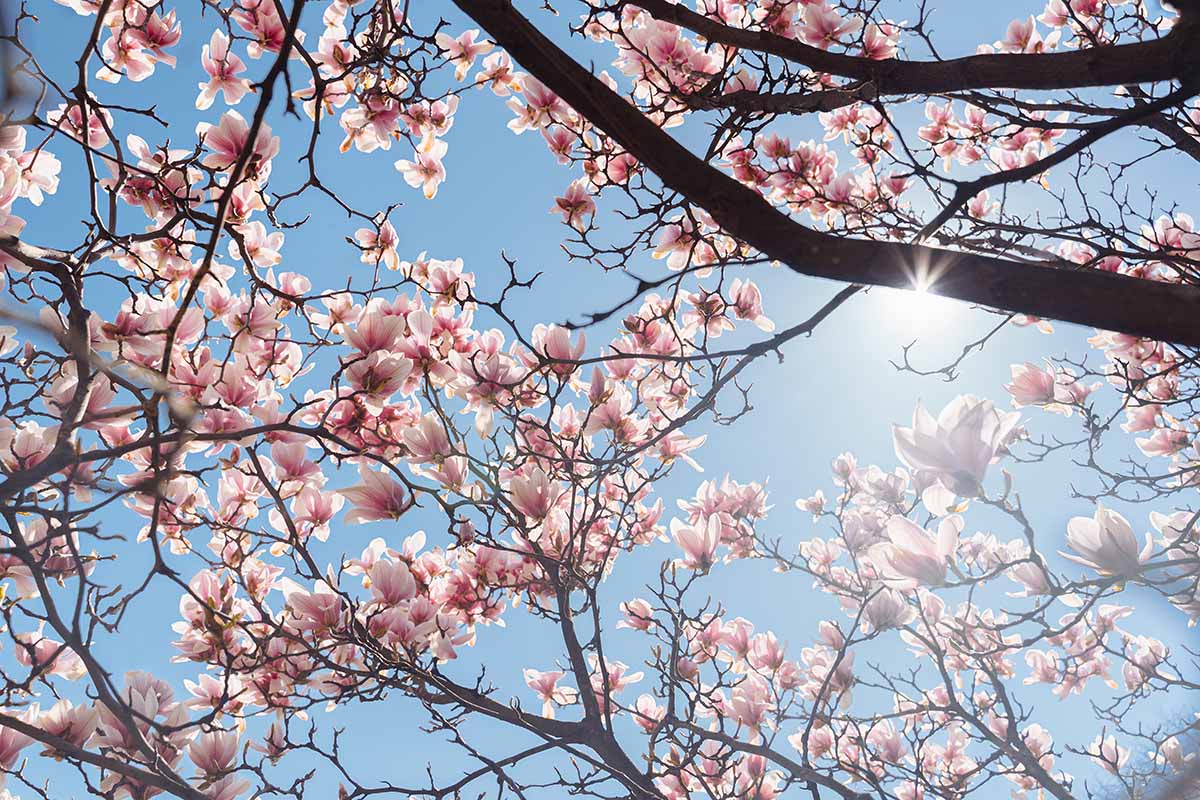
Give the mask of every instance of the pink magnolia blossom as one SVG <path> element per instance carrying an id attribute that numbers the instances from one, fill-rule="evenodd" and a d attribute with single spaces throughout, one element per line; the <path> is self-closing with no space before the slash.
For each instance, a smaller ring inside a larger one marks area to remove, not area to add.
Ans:
<path id="1" fill-rule="evenodd" d="M 351 504 L 352 508 L 345 518 L 348 523 L 367 522 L 399 518 L 413 506 L 413 500 L 403 485 L 383 472 L 369 469 L 365 461 L 358 466 L 362 483 L 339 491 Z"/>
<path id="2" fill-rule="evenodd" d="M 895 589 L 911 589 L 921 586 L 940 586 L 945 584 L 948 566 L 954 557 L 964 523 L 961 517 L 954 515 L 942 519 L 934 536 L 904 517 L 897 515 L 888 519 L 887 528 L 889 543 L 877 545 L 872 551 L 872 557 L 879 560 L 883 581 Z"/>
<path id="3" fill-rule="evenodd" d="M 375 351 L 364 357 L 356 360 L 347 366 L 345 373 L 347 382 L 359 395 L 365 407 L 373 414 L 378 415 L 382 413 L 385 405 L 391 396 L 402 389 L 414 367 L 412 361 L 402 356 L 384 351 Z"/>
<path id="4" fill-rule="evenodd" d="M 694 525 L 686 524 L 677 519 L 672 519 L 670 525 L 672 537 L 683 551 L 685 557 L 678 563 L 687 568 L 703 572 L 711 568 L 720 539 L 722 526 L 718 515 L 714 514 Z"/>
<path id="5" fill-rule="evenodd" d="M 418 425 L 405 429 L 404 440 L 409 452 L 409 458 L 418 462 L 427 462 L 440 460 L 450 455 L 452 451 L 451 443 L 442 419 L 434 411 L 423 415 Z"/>
<path id="6" fill-rule="evenodd" d="M 154 73 L 156 60 L 154 54 L 144 46 L 145 41 L 141 31 L 128 27 L 113 32 L 105 41 L 101 49 L 104 64 L 96 73 L 97 78 L 108 83 L 119 83 L 123 76 L 133 82 L 141 82 Z"/>
<path id="7" fill-rule="evenodd" d="M 1004 387 L 1012 394 L 1014 408 L 1030 405 L 1045 405 L 1055 402 L 1057 394 L 1057 379 L 1053 371 L 1040 368 L 1033 364 L 1027 362 L 1021 365 L 1011 365 L 1012 383 Z"/>
<path id="8" fill-rule="evenodd" d="M 221 30 L 215 30 L 210 40 L 202 49 L 201 64 L 209 77 L 208 81 L 199 85 L 201 91 L 196 100 L 196 109 L 205 110 L 211 107 L 218 92 L 224 94 L 224 100 L 227 105 L 236 105 L 252 89 L 248 79 L 236 77 L 246 69 L 245 63 L 229 49 L 229 39 Z"/>
<path id="9" fill-rule="evenodd" d="M 775 329 L 775 324 L 763 314 L 762 295 L 756 284 L 751 281 L 735 278 L 729 290 L 729 304 L 737 318 L 751 322 L 762 331 L 770 333 Z"/>
<path id="10" fill-rule="evenodd" d="M 514 476 L 509 483 L 509 491 L 512 503 L 526 517 L 535 521 L 544 520 L 563 493 L 563 487 L 540 468 L 533 468 L 524 476 Z"/>
<path id="11" fill-rule="evenodd" d="M 495 95 L 503 97 L 509 96 L 512 92 L 520 90 L 522 83 L 522 76 L 513 71 L 511 59 L 507 53 L 501 51 L 490 54 L 484 58 L 481 71 L 475 76 L 476 86 L 488 86 Z"/>
<path id="12" fill-rule="evenodd" d="M 33 743 L 34 739 L 7 726 L 0 726 L 0 768 L 8 770 L 14 766 L 22 750 Z"/>
<path id="13" fill-rule="evenodd" d="M 898 26 L 889 22 L 868 24 L 864 30 L 863 43 L 863 54 L 870 59 L 879 60 L 894 58 L 897 52 L 900 30 Z"/>
<path id="14" fill-rule="evenodd" d="M 657 703 L 653 695 L 643 693 L 637 697 L 633 711 L 634 720 L 644 732 L 649 733 L 654 731 L 666 714 L 667 709 Z"/>
<path id="15" fill-rule="evenodd" d="M 628 665 L 619 661 L 603 660 L 603 671 L 600 667 L 601 662 L 598 656 L 591 656 L 592 670 L 590 677 L 591 688 L 602 711 L 609 707 L 614 695 L 622 691 L 630 685 L 640 682 L 644 677 L 644 672 L 630 672 Z"/>
<path id="16" fill-rule="evenodd" d="M 1197 754 L 1193 752 L 1185 752 L 1184 747 L 1176 736 L 1171 736 L 1162 742 L 1156 750 L 1148 753 L 1156 764 L 1169 766 L 1176 773 L 1183 772 L 1195 759 Z"/>
<path id="17" fill-rule="evenodd" d="M 651 606 L 646 600 L 638 598 L 621 604 L 621 608 L 625 615 L 624 619 L 617 623 L 617 628 L 628 628 L 641 631 L 648 631 L 653 623 L 653 610 Z"/>
<path id="18" fill-rule="evenodd" d="M 1193 434 L 1189 431 L 1176 428 L 1161 427 L 1154 430 L 1153 434 L 1148 438 L 1136 440 L 1137 447 L 1148 457 L 1164 457 L 1171 456 L 1190 447 L 1193 441 Z M 1174 420 L 1168 415 L 1164 415 L 1164 421 L 1169 424 Z"/>
<path id="19" fill-rule="evenodd" d="M 265 52 L 279 52 L 287 34 L 285 22 L 280 16 L 274 3 L 269 0 L 237 0 L 236 9 L 232 15 L 233 20 L 244 30 L 251 35 L 252 39 L 247 48 L 250 57 L 257 59 Z M 302 31 L 298 31 L 297 36 L 303 42 Z"/>
<path id="20" fill-rule="evenodd" d="M 595 203 L 588 193 L 582 180 L 576 180 L 568 186 L 564 195 L 555 198 L 555 205 L 551 208 L 550 213 L 560 213 L 565 223 L 576 230 L 582 232 L 586 230 L 588 225 L 587 218 L 593 216 L 596 211 Z"/>
<path id="21" fill-rule="evenodd" d="M 916 612 L 910 607 L 902 594 L 891 589 L 881 589 L 868 600 L 863 609 L 864 623 L 869 626 L 871 630 L 878 631 L 901 627 L 911 621 Z"/>
<path id="22" fill-rule="evenodd" d="M 360 260 L 366 264 L 373 264 L 382 263 L 390 270 L 398 270 L 400 266 L 398 254 L 396 249 L 399 239 L 397 232 L 391 222 L 385 219 L 379 225 L 378 231 L 367 227 L 358 229 L 355 234 L 355 239 L 363 251 Z"/>
<path id="23" fill-rule="evenodd" d="M 395 163 L 396 169 L 400 171 L 408 184 L 415 188 L 421 188 L 426 199 L 432 199 L 436 196 L 438 188 L 445 179 L 446 173 L 442 161 L 449 147 L 445 141 L 430 137 L 423 140 L 414 155 L 414 160 L 399 159 Z"/>
<path id="24" fill-rule="evenodd" d="M 220 171 L 226 171 L 232 168 L 249 145 L 250 127 L 237 111 L 226 111 L 217 126 L 202 122 L 196 129 L 207 149 L 212 152 L 201 161 L 204 165 Z M 245 175 L 251 177 L 265 177 L 269 172 L 270 161 L 279 151 L 279 137 L 272 135 L 270 127 L 264 123 L 259 126 L 247 164 Z"/>
<path id="25" fill-rule="evenodd" d="M 112 114 L 106 109 L 93 106 L 95 98 L 89 94 L 85 110 L 76 102 L 61 105 L 47 114 L 47 119 L 50 124 L 75 139 L 86 142 L 90 148 L 101 148 L 109 142 L 108 130 L 112 130 Z M 86 116 L 86 136 L 84 132 L 84 122 Z"/>
<path id="26" fill-rule="evenodd" d="M 843 19 L 836 9 L 826 4 L 823 0 L 803 5 L 802 11 L 803 23 L 801 30 L 803 40 L 809 44 L 826 49 L 862 29 L 864 23 L 857 16 Z"/>
<path id="27" fill-rule="evenodd" d="M 446 53 L 446 57 L 455 67 L 455 79 L 461 82 L 473 65 L 476 58 L 490 52 L 493 46 L 490 42 L 476 42 L 476 38 L 479 34 L 479 29 L 471 29 L 464 32 L 457 37 L 453 37 L 445 33 L 439 33 L 435 38 L 437 45 Z"/>
<path id="28" fill-rule="evenodd" d="M 88 673 L 80 656 L 71 648 L 58 641 L 43 635 L 39 632 L 19 633 L 15 635 L 14 652 L 17 662 L 38 672 L 59 675 L 68 680 L 77 680 Z"/>
<path id="29" fill-rule="evenodd" d="M 341 596 L 337 594 L 329 584 L 324 581 L 318 581 L 311 592 L 302 587 L 289 579 L 283 579 L 280 587 L 285 597 L 288 609 L 292 617 L 292 623 L 297 631 L 323 635 L 344 625 L 345 604 Z"/>
<path id="30" fill-rule="evenodd" d="M 508 123 L 508 127 L 516 133 L 521 133 L 527 130 L 539 130 L 556 122 L 565 122 L 569 117 L 569 108 L 561 98 L 533 76 L 523 75 L 520 82 L 521 92 L 524 102 L 515 97 L 511 98 L 507 104 L 518 116 Z"/>
<path id="31" fill-rule="evenodd" d="M 216 778 L 224 775 L 235 765 L 238 752 L 239 738 L 237 732 L 217 730 L 200 735 L 189 744 L 188 751 L 189 757 L 202 774 L 210 778 Z"/>
<path id="32" fill-rule="evenodd" d="M 995 43 L 996 50 L 1006 53 L 1039 53 L 1056 48 L 1061 34 L 1057 29 L 1044 38 L 1038 33 L 1035 18 L 1031 16 L 1026 19 L 1013 20 L 1009 25 L 1004 39 Z"/>
<path id="33" fill-rule="evenodd" d="M 95 706 L 89 703 L 75 705 L 64 699 L 56 702 L 50 710 L 43 713 L 38 720 L 38 727 L 50 734 L 58 737 L 78 747 L 84 747 L 96 731 L 99 714 Z M 0 764 L 4 763 L 2 757 L 0 757 Z"/>
<path id="34" fill-rule="evenodd" d="M 556 324 L 540 325 L 534 328 L 533 336 L 534 344 L 546 358 L 569 363 L 557 363 L 550 366 L 550 370 L 563 377 L 569 377 L 577 371 L 578 367 L 572 363 L 582 358 L 586 350 L 587 342 L 586 336 L 580 332 L 577 343 L 572 344 L 570 340 L 571 333 L 568 329 Z"/>
<path id="35" fill-rule="evenodd" d="M 1088 745 L 1087 752 L 1096 763 L 1100 765 L 1108 772 L 1115 775 L 1119 774 L 1120 769 L 1124 767 L 1130 756 L 1130 751 L 1119 744 L 1114 736 L 1105 736 L 1102 732 Z"/>
<path id="36" fill-rule="evenodd" d="M 393 606 L 416 596 L 418 589 L 417 584 L 407 564 L 401 561 L 378 560 L 367 572 L 372 593 L 381 603 Z"/>
<path id="37" fill-rule="evenodd" d="M 537 693 L 538 697 L 543 701 L 542 713 L 544 717 L 555 718 L 555 705 L 562 706 L 574 704 L 578 697 L 578 692 L 570 687 L 559 687 L 558 682 L 565 676 L 563 671 L 549 671 L 543 672 L 535 669 L 527 668 L 523 672 L 526 684 Z"/>

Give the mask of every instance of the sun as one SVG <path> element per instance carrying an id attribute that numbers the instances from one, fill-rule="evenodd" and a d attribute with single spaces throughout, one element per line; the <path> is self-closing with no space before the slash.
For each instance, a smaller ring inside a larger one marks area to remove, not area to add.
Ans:
<path id="1" fill-rule="evenodd" d="M 895 289 L 885 288 L 872 291 L 877 294 L 876 302 L 880 307 L 881 318 L 887 321 L 888 327 L 901 336 L 917 337 L 944 329 L 959 315 L 963 306 L 959 301 L 937 295 L 929 290 L 928 285 L 917 284 L 913 289 Z"/>
<path id="2" fill-rule="evenodd" d="M 936 294 L 937 283 L 944 270 L 945 264 L 934 264 L 926 259 L 905 265 L 904 271 L 908 279 L 909 288 L 890 288 L 878 290 L 878 301 L 883 307 L 883 314 L 902 335 L 918 336 L 945 328 L 962 310 L 963 306 L 960 302 Z"/>

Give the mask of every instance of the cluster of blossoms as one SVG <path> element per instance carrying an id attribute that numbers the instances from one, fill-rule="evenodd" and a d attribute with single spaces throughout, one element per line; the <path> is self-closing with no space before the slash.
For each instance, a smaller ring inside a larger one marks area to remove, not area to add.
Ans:
<path id="1" fill-rule="evenodd" d="M 63 698 L 44 711 L 35 702 L 20 714 L 20 720 L 56 738 L 44 751 L 45 755 L 56 759 L 71 758 L 76 748 L 102 748 L 113 757 L 137 764 L 144 763 L 148 752 L 172 773 L 182 765 L 185 754 L 194 768 L 195 780 L 210 800 L 231 800 L 244 796 L 251 784 L 236 774 L 241 762 L 242 741 L 238 730 L 211 725 L 189 729 L 187 722 L 197 711 L 210 708 L 213 700 L 221 697 L 222 689 L 209 677 L 206 683 L 188 685 L 192 697 L 179 701 L 172 686 L 147 672 L 131 671 L 124 676 L 124 687 L 118 692 L 124 713 L 114 711 L 112 705 L 96 701 L 77 704 Z M 146 797 L 156 793 L 155 787 L 110 770 L 97 786 L 97 791 L 113 797 Z M 35 739 L 11 727 L 0 728 L 0 766 L 12 772 L 23 750 L 35 744 Z"/>
<path id="2" fill-rule="evenodd" d="M 0 197 L 0 234 L 18 237 L 25 225 L 25 220 L 13 212 L 14 204 L 21 200 L 26 200 L 36 206 L 42 205 L 45 194 L 53 194 L 57 190 L 61 165 L 53 154 L 38 147 L 29 147 L 27 129 L 18 127 L 5 127 L 0 142 L 0 170 L 2 185 Z M 18 265 L 6 258 L 5 265 L 11 268 Z M 12 347 L 5 343 L 4 348 Z"/>
<path id="3" fill-rule="evenodd" d="M 381 685 L 383 672 L 399 663 L 412 670 L 451 660 L 514 599 L 552 608 L 561 589 L 551 564 L 568 564 L 580 576 L 607 575 L 618 552 L 666 537 L 652 481 L 704 443 L 673 426 L 697 395 L 696 369 L 677 359 L 700 352 L 698 342 L 746 322 L 769 329 L 760 291 L 749 279 L 684 305 L 651 295 L 627 319 L 589 375 L 579 365 L 587 340 L 553 324 L 508 342 L 502 330 L 476 328 L 475 278 L 459 260 L 399 260 L 397 231 L 384 215 L 354 232 L 362 262 L 394 271 L 407 292 L 318 291 L 306 275 L 278 269 L 286 259 L 285 234 L 274 222 L 268 189 L 282 142 L 260 118 L 225 109 L 198 127 L 196 152 L 153 145 L 135 133 L 119 138 L 117 122 L 102 106 L 67 102 L 51 116 L 57 134 L 95 149 L 109 174 L 99 185 L 145 221 L 147 233 L 114 242 L 99 252 L 140 285 L 110 314 L 46 305 L 38 323 L 63 341 L 81 332 L 92 361 L 56 360 L 30 342 L 20 356 L 32 381 L 30 403 L 71 427 L 3 419 L 1 463 L 10 481 L 29 474 L 36 497 L 84 502 L 112 493 L 144 521 L 137 540 L 153 545 L 166 572 L 198 558 L 205 563 L 187 582 L 175 627 L 178 661 L 205 666 L 184 703 L 159 679 L 131 673 L 125 695 L 76 707 L 65 701 L 43 715 L 32 705 L 21 718 L 80 749 L 103 747 L 134 764 L 175 773 L 187 755 L 204 796 L 228 800 L 248 791 L 241 760 L 243 719 L 266 713 L 293 713 Z M 426 154 L 438 154 L 457 100 L 393 104 L 393 89 L 355 75 L 339 29 L 349 8 L 336 5 L 326 19 L 318 107 L 357 103 L 341 116 L 347 148 L 386 149 L 402 123 Z M 108 556 L 81 552 L 81 529 L 39 515 L 6 535 L 2 567 L 10 602 L 55 604 L 40 581 L 108 580 L 95 567 Z M 425 548 L 423 534 L 406 538 L 398 551 L 375 538 L 359 558 L 315 571 L 303 565 L 336 524 L 401 520 L 424 500 L 451 509 L 454 546 Z M 8 211 L 18 198 L 37 203 L 56 187 L 57 161 L 46 148 L 26 149 L 27 129 L 5 127 L 6 233 L 19 234 L 24 223 Z M 30 674 L 77 682 L 89 673 L 65 630 L 13 625 L 16 659 Z M 232 38 L 217 30 L 203 47 L 199 110 L 239 104 L 254 92 Z M 273 10 L 239 6 L 231 18 L 254 37 L 250 58 L 283 51 L 282 23 Z M 752 492 L 736 501 L 715 490 L 709 507 L 688 512 L 722 520 L 732 543 L 743 520 L 763 513 Z M 488 50 L 468 35 L 438 41 L 465 74 L 475 56 Z M 144 384 L 164 398 L 174 434 L 144 414 L 137 399 Z M 152 791 L 139 777 L 106 772 L 104 791 L 136 798 Z M 326 389 L 311 385 L 316 365 L 306 350 L 318 346 L 336 351 Z M 11 768 L 34 739 L 4 727 L 3 767 Z M 198 220 L 215 208 L 228 244 L 217 249 Z M 631 680 L 615 661 L 594 674 L 614 692 Z M 273 760 L 285 750 L 277 724 L 254 746 Z M 475 419 L 474 431 L 458 430 L 445 404 L 455 402 Z M 621 470 L 588 466 L 602 452 L 617 453 Z M 121 38 L 140 42 L 138 23 L 124 18 Z M 19 348 L 15 329 L 5 329 L 3 356 Z M 345 485 L 340 465 L 359 472 L 357 485 Z M 422 179 L 430 196 L 444 173 Z M 29 274 L 13 256 L 7 267 Z M 564 698 L 551 682 L 545 696 Z"/>
<path id="4" fill-rule="evenodd" d="M 831 510 L 823 492 L 796 502 L 800 509 L 835 520 L 838 536 L 805 541 L 791 565 L 812 575 L 818 588 L 833 595 L 861 627 L 863 641 L 895 628 L 916 656 L 934 662 L 946 675 L 974 675 L 975 692 L 968 700 L 988 729 L 976 732 L 963 729 L 955 714 L 929 715 L 930 707 L 946 708 L 948 687 L 918 688 L 928 699 L 901 711 L 913 733 L 928 724 L 949 725 L 964 746 L 994 737 L 1009 738 L 1012 707 L 988 687 L 1020 674 L 1020 661 L 1026 666 L 1025 685 L 1045 684 L 1060 698 L 1089 691 L 1093 681 L 1118 689 L 1118 676 L 1125 691 L 1117 705 L 1190 682 L 1173 662 L 1168 644 L 1122 626 L 1134 607 L 1102 601 L 1129 580 L 1158 592 L 1195 620 L 1196 536 L 1193 513 L 1151 514 L 1151 523 L 1163 536 L 1138 538 L 1123 515 L 1098 503 L 1094 517 L 1074 517 L 1067 526 L 1063 557 L 1087 568 L 1095 577 L 1069 578 L 1058 574 L 1037 546 L 1008 480 L 1003 495 L 989 498 L 983 485 L 989 465 L 1023 434 L 988 402 L 959 397 L 934 421 L 919 407 L 913 428 L 895 428 L 896 455 L 913 470 L 888 473 L 873 465 L 862 469 L 849 453 L 833 461 L 833 480 L 842 492 Z M 1041 788 L 1034 765 L 1069 786 L 1070 776 L 1056 769 L 1050 736 L 1039 724 L 1020 732 L 1025 749 L 1009 777 L 1022 793 Z M 963 498 L 995 507 L 1027 528 L 1027 536 L 1005 542 L 986 532 L 964 536 Z M 1011 597 L 1031 598 L 1034 605 L 1019 612 L 995 611 L 970 599 L 951 609 L 940 593 L 966 587 L 976 594 L 1001 577 L 1020 587 Z M 1129 758 L 1129 749 L 1110 736 L 1099 738 L 1082 751 L 1115 775 Z M 1150 753 L 1158 763 L 1184 763 L 1177 737 L 1166 736 Z M 911 515 L 921 509 L 938 522 L 933 532 L 912 522 Z M 1048 376 L 1046 398 L 1064 383 Z M 1059 618 L 1049 616 L 1056 604 L 1063 610 Z"/>
<path id="5" fill-rule="evenodd" d="M 153 75 L 159 63 L 174 67 L 177 59 L 168 51 L 178 45 L 182 35 L 182 28 L 174 11 L 163 9 L 159 3 L 117 2 L 96 3 L 91 0 L 57 0 L 81 16 L 99 15 L 104 38 L 99 48 L 104 64 L 95 74 L 96 79 L 115 84 L 124 78 L 136 82 L 143 81 Z M 263 3 L 264 10 L 274 13 L 274 5 Z M 244 26 L 247 31 L 252 31 L 252 27 Z"/>

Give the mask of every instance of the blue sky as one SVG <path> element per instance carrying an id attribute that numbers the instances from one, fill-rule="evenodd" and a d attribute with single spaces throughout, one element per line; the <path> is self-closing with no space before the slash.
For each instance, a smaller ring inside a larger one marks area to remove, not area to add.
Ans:
<path id="1" fill-rule="evenodd" d="M 706 469 L 703 477 L 682 466 L 660 487 L 671 514 L 675 497 L 690 497 L 700 480 L 729 474 L 739 481 L 766 481 L 775 507 L 764 528 L 794 544 L 815 534 L 811 519 L 791 506 L 820 487 L 830 494 L 829 461 L 845 449 L 888 470 L 898 465 L 891 448 L 890 424 L 907 424 L 918 397 L 935 410 L 958 393 L 979 393 L 1005 405 L 1010 364 L 1068 351 L 1080 352 L 1090 332 L 1062 324 L 1049 338 L 1030 329 L 1009 328 L 964 364 L 956 383 L 898 372 L 891 364 L 910 340 L 920 340 L 912 355 L 921 364 L 938 366 L 994 323 L 994 317 L 944 300 L 919 305 L 890 290 L 875 290 L 851 300 L 813 335 L 785 346 L 785 362 L 763 361 L 752 369 L 754 411 L 732 428 L 699 425 L 710 439 L 697 458 Z M 556 165 L 535 133 L 516 136 L 504 126 L 511 115 L 501 99 L 479 90 L 465 98 L 449 135 L 448 178 L 434 202 L 425 201 L 390 164 L 411 155 L 402 143 L 386 153 L 337 155 L 340 130 L 329 120 L 319 162 L 323 176 L 354 205 L 368 210 L 402 202 L 391 218 L 400 236 L 400 257 L 463 258 L 483 295 L 500 287 L 506 275 L 500 252 L 515 258 L 523 271 L 546 273 L 532 292 L 517 298 L 513 308 L 527 333 L 535 323 L 572 319 L 607 305 L 628 291 L 625 279 L 568 261 L 559 248 L 564 229 L 548 207 L 573 176 Z M 465 768 L 463 758 L 436 738 L 415 732 L 424 715 L 413 702 L 395 696 L 385 702 L 331 714 L 353 744 L 347 758 L 371 777 L 403 784 L 419 782 L 428 760 L 439 777 L 452 778 Z M 792 658 L 815 637 L 817 622 L 833 609 L 802 577 L 774 574 L 765 563 L 740 563 L 714 571 L 706 585 L 729 609 L 790 642 Z M 185 30 L 176 70 L 161 67 L 148 82 L 96 88 L 111 102 L 157 103 L 171 128 L 132 127 L 153 145 L 170 138 L 176 147 L 191 147 L 197 121 L 217 121 L 222 105 L 200 113 L 191 106 L 202 75 L 198 58 L 211 23 L 198 26 L 192 10 L 180 8 Z M 287 234 L 282 268 L 307 274 L 318 288 L 371 277 L 344 239 L 361 225 L 312 195 L 285 208 L 285 219 L 311 215 L 308 225 Z M 554 637 L 515 608 L 506 614 L 507 628 L 480 628 L 478 645 L 447 670 L 456 677 L 470 676 L 484 666 L 504 698 L 519 696 L 528 708 L 537 704 L 521 682 L 521 667 L 549 668 L 561 654 Z M 177 597 L 169 588 L 135 610 L 119 638 L 97 641 L 97 650 L 115 672 L 146 667 L 181 684 L 196 673 L 195 665 L 170 663 Z M 1052 463 L 1015 469 L 1018 488 L 1044 541 L 1057 542 L 1069 517 L 1092 512 L 1088 503 L 1066 500 L 1071 482 L 1089 479 L 1062 458 Z M 1001 38 L 1010 19 L 1042 11 L 1033 3 L 941 2 L 932 19 L 945 55 L 973 52 L 975 44 Z M 62 189 L 30 218 L 26 236 L 32 243 L 54 245 L 70 240 L 85 212 L 79 154 L 63 152 Z M 838 285 L 762 266 L 751 275 L 764 289 L 766 312 L 782 327 L 800 320 L 835 293 Z M 29 43 L 48 69 L 68 79 L 88 22 L 58 4 L 43 3 Z M 393 543 L 424 526 L 437 544 L 438 520 L 409 517 L 397 523 L 337 524 L 324 552 L 331 561 L 341 553 L 356 555 L 376 535 Z M 658 545 L 620 562 L 605 590 L 610 626 L 620 601 L 639 595 L 661 559 L 674 556 L 673 545 Z M 1042 686 L 1025 696 L 1062 724 L 1062 741 L 1083 746 L 1096 734 L 1079 700 L 1060 705 Z M 290 188 L 299 174 L 288 138 L 303 134 L 308 122 L 282 119 L 277 109 L 268 119 L 285 143 L 271 182 L 275 192 Z M 501 757 L 512 747 L 512 731 L 478 725 L 476 744 Z M 627 631 L 613 631 L 618 657 L 633 665 L 645 658 L 642 638 Z M 1138 612 L 1147 631 L 1177 629 L 1181 618 L 1143 602 Z M 578 6 L 564 1 L 556 20 L 525 3 L 526 12 L 561 35 Z M 1032 410 L 1023 417 L 1034 433 L 1072 430 L 1062 419 Z M 113 510 L 102 524 L 133 535 L 142 523 L 124 511 Z M 448 5 L 426 1 L 419 11 L 445 15 L 455 33 L 469 26 Z M 1147 182 L 1173 180 L 1169 158 L 1144 171 Z M 645 256 L 628 268 L 638 275 L 657 274 L 663 266 Z M 305 9 L 305 26 L 315 38 L 321 5 Z M 814 119 L 796 125 L 800 138 L 821 137 Z M 877 650 L 881 661 L 897 657 L 902 649 L 897 640 Z M 603 66 L 607 50 L 571 45 Z M 968 533 L 996 521 L 972 514 Z M 265 60 L 247 62 L 255 79 L 269 66 Z M 334 787 L 337 780 L 323 772 L 313 787 Z M 622 224 L 612 214 L 599 218 L 602 228 Z M 1147 526 L 1144 509 L 1132 518 L 1138 530 Z M 330 481 L 336 487 L 356 482 L 346 474 Z M 101 289 L 97 308 L 117 297 Z M 604 329 L 588 332 L 593 344 L 604 340 Z M 676 132 L 687 140 L 703 132 L 686 128 Z M 248 116 L 253 97 L 238 108 Z M 1016 533 L 997 527 L 1001 539 Z"/>

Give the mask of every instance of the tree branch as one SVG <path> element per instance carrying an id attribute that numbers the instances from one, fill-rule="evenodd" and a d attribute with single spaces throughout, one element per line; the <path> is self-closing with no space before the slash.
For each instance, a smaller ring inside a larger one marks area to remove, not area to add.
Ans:
<path id="1" fill-rule="evenodd" d="M 873 83 L 879 94 L 932 94 L 973 89 L 1058 89 L 1145 83 L 1171 80 L 1196 74 L 1199 65 L 1194 56 L 1199 28 L 1191 17 L 1192 8 L 1188 3 L 1180 7 L 1185 16 L 1166 37 L 1149 41 L 1060 52 L 974 55 L 940 61 L 879 60 L 831 52 L 770 32 L 733 28 L 669 0 L 639 0 L 631 4 L 641 8 L 655 18 L 684 27 L 712 42 L 774 55 L 816 70 Z"/>

